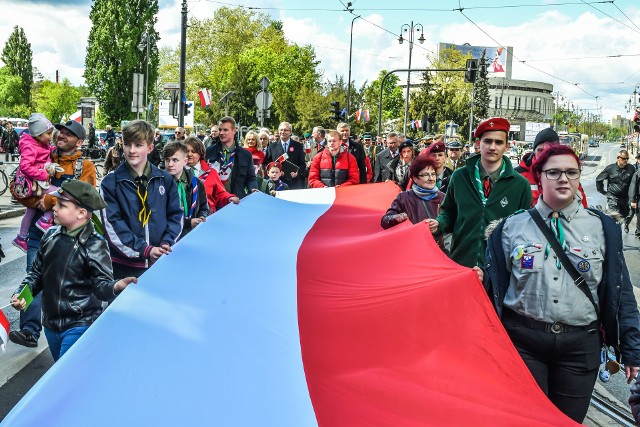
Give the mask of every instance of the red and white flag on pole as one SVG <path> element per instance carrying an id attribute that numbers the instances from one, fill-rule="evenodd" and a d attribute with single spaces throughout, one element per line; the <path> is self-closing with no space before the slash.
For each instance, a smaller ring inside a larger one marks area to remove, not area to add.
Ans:
<path id="1" fill-rule="evenodd" d="M 0 339 L 2 339 L 2 343 L 1 347 L 4 352 L 6 344 L 8 341 L 8 336 L 10 327 L 9 322 L 2 311 L 0 309 Z"/>
<path id="2" fill-rule="evenodd" d="M 207 89 L 201 89 L 198 93 L 202 107 L 209 106 L 211 105 L 211 98 L 210 91 Z"/>
<path id="3" fill-rule="evenodd" d="M 357 122 L 360 122 L 361 119 L 362 109 L 357 109 L 355 115 L 356 113 L 356 118 Z"/>

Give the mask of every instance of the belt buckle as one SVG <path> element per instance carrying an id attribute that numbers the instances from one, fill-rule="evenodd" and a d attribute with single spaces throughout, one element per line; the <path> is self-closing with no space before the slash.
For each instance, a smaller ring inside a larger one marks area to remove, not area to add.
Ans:
<path id="1" fill-rule="evenodd" d="M 564 329 L 564 325 L 563 324 L 559 322 L 556 322 L 552 324 L 550 329 L 552 333 L 557 334 L 561 333 Z"/>

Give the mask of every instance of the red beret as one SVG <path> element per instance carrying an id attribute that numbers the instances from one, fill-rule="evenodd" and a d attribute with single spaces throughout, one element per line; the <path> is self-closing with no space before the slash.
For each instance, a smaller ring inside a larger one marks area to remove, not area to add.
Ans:
<path id="1" fill-rule="evenodd" d="M 282 171 L 282 165 L 278 162 L 270 162 L 267 166 L 266 171 L 268 172 L 271 168 L 275 167 Z"/>
<path id="2" fill-rule="evenodd" d="M 510 128 L 510 123 L 505 118 L 490 118 L 480 123 L 477 127 L 474 134 L 474 138 L 480 138 L 482 134 L 488 131 L 504 131 L 508 135 Z"/>
<path id="3" fill-rule="evenodd" d="M 445 146 L 443 141 L 439 140 L 439 141 L 434 143 L 429 146 L 426 153 L 428 154 L 435 153 L 444 153 L 445 151 Z"/>

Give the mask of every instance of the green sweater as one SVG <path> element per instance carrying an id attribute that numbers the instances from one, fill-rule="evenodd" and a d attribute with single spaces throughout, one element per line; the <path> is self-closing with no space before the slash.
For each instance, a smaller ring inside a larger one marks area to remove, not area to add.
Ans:
<path id="1" fill-rule="evenodd" d="M 504 173 L 494 184 L 485 207 L 484 207 L 475 183 L 475 164 L 480 161 L 480 156 L 474 156 L 467 159 L 466 165 L 455 171 L 451 177 L 441 208 L 441 212 L 437 219 L 439 223 L 439 232 L 453 233 L 450 256 L 456 262 L 467 267 L 480 266 L 484 265 L 486 246 L 484 231 L 490 222 L 506 217 L 521 209 L 530 209 L 532 197 L 529 181 L 514 170 L 510 160 L 503 156 L 503 161 L 506 165 Z"/>

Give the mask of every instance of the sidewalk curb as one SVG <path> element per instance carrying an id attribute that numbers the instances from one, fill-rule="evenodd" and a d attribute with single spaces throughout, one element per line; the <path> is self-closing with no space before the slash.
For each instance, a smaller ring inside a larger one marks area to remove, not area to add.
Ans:
<path id="1" fill-rule="evenodd" d="M 20 207 L 12 209 L 11 209 L 4 211 L 0 211 L 0 220 L 5 219 L 17 217 L 23 215 L 26 211 L 26 207 Z"/>

